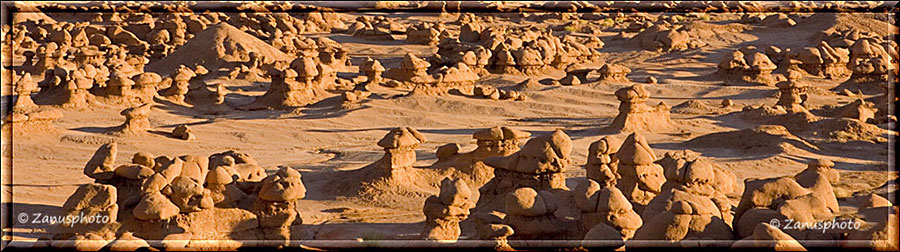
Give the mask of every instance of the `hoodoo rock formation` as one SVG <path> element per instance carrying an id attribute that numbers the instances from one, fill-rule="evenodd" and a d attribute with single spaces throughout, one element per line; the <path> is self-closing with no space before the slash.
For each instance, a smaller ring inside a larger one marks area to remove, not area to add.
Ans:
<path id="1" fill-rule="evenodd" d="M 581 218 L 580 227 L 585 233 L 584 240 L 618 240 L 623 241 L 633 237 L 636 230 L 642 226 L 643 222 L 641 218 L 633 209 L 632 205 L 620 190 L 615 187 L 606 187 L 592 180 L 588 180 L 579 184 L 575 190 L 575 199 L 576 205 L 581 212 Z"/>
<path id="2" fill-rule="evenodd" d="M 896 172 L 890 156 L 897 133 L 895 82 L 900 67 L 892 1 L 796 1 L 792 2 L 680 1 L 636 3 L 629 1 L 493 1 L 219 2 L 214 4 L 183 2 L 13 2 L 10 23 L 0 25 L 3 94 L 2 174 L 15 173 L 3 182 L 3 203 L 29 214 L 3 232 L 3 247 L 97 251 L 193 251 L 242 250 L 254 247 L 315 250 L 366 247 L 483 248 L 499 250 L 638 250 L 651 247 L 808 250 L 825 249 L 900 249 Z"/>
<path id="3" fill-rule="evenodd" d="M 831 184 L 838 183 L 840 176 L 832 167 L 833 163 L 827 160 L 814 160 L 809 163 L 807 169 L 793 177 L 783 177 L 758 180 L 749 180 L 745 182 L 745 190 L 735 211 L 735 221 L 733 225 L 737 237 L 745 237 L 750 236 L 757 224 L 761 222 L 767 222 L 775 218 L 782 220 L 788 219 L 800 222 L 812 222 L 831 219 L 839 213 L 838 204 Z M 789 230 L 785 231 L 797 239 L 804 239 L 808 237 L 814 239 L 827 238 L 818 234 L 816 230 L 804 229 Z M 826 236 L 833 234 L 821 234 Z"/>
<path id="4" fill-rule="evenodd" d="M 121 115 L 125 116 L 126 120 L 122 125 L 114 129 L 113 133 L 122 135 L 135 134 L 145 132 L 151 127 L 149 119 L 151 109 L 153 105 L 149 103 L 138 106 L 122 110 Z"/>
<path id="5" fill-rule="evenodd" d="M 614 136 L 606 136 L 597 141 L 591 143 L 588 149 L 588 158 L 585 167 L 587 178 L 597 183 L 603 188 L 614 187 L 619 179 L 621 178 L 618 172 L 618 160 L 616 155 L 623 142 Z"/>
<path id="6" fill-rule="evenodd" d="M 615 154 L 615 158 L 618 160 L 617 169 L 618 175 L 622 178 L 615 184 L 631 202 L 636 204 L 645 205 L 661 192 L 661 188 L 665 180 L 663 167 L 653 162 L 657 160 L 656 155 L 649 145 L 644 137 L 639 133 L 636 132 L 629 135 Z"/>
<path id="7" fill-rule="evenodd" d="M 746 50 L 746 53 L 741 50 L 736 50 L 727 55 L 719 62 L 717 74 L 728 83 L 731 82 L 743 82 L 770 86 L 775 84 L 776 80 L 771 74 L 777 67 L 766 54 L 752 50 Z"/>
<path id="8" fill-rule="evenodd" d="M 633 131 L 646 131 L 657 132 L 670 130 L 674 124 L 670 118 L 669 112 L 670 108 L 668 105 L 662 102 L 655 106 L 649 106 L 645 104 L 650 95 L 649 91 L 645 89 L 643 84 L 636 84 L 630 87 L 620 89 L 615 92 L 616 98 L 620 101 L 618 114 L 613 121 L 606 129 L 622 132 Z"/>
<path id="9" fill-rule="evenodd" d="M 880 45 L 869 39 L 862 39 L 854 43 L 850 48 L 850 57 L 848 67 L 852 73 L 849 81 L 859 83 L 883 81 L 888 81 L 890 74 L 895 73 L 896 65 L 891 63 L 897 59 L 892 59 L 890 54 Z"/>
<path id="10" fill-rule="evenodd" d="M 494 175 L 494 168 L 485 164 L 483 161 L 488 158 L 509 156 L 520 150 L 520 146 L 524 140 L 530 137 L 531 133 L 503 126 L 480 130 L 473 133 L 473 137 L 476 141 L 477 148 L 471 152 L 463 153 L 459 153 L 459 144 L 447 144 L 438 148 L 436 154 L 439 160 L 431 168 L 444 170 L 451 169 L 459 172 L 467 178 L 469 183 L 480 186 L 488 182 Z"/>
<path id="11" fill-rule="evenodd" d="M 432 196 L 426 199 L 423 211 L 426 217 L 426 224 L 425 229 L 422 234 L 423 238 L 428 240 L 449 241 L 456 241 L 461 233 L 459 222 L 468 218 L 470 208 L 474 207 L 474 203 L 471 198 L 473 196 L 467 184 L 462 180 L 445 178 L 441 183 L 441 188 L 439 196 Z"/>
<path id="12" fill-rule="evenodd" d="M 252 110 L 269 108 L 274 109 L 279 109 L 303 106 L 310 104 L 323 99 L 325 95 L 330 94 L 324 89 L 329 85 L 333 85 L 333 82 L 329 83 L 329 78 L 321 78 L 326 73 L 320 70 L 326 65 L 317 65 L 313 58 L 306 57 L 302 57 L 294 60 L 288 69 L 280 70 L 273 70 L 272 75 L 273 81 L 267 92 L 243 108 Z"/>
<path id="13" fill-rule="evenodd" d="M 538 191 L 530 187 L 522 187 L 505 194 L 503 198 L 506 216 L 503 220 L 503 224 L 510 226 L 515 231 L 510 238 L 515 239 L 533 240 L 536 239 L 546 239 L 556 237 L 564 237 L 566 230 L 566 223 L 556 217 L 553 213 L 557 210 L 558 204 L 558 199 L 552 192 L 545 190 Z"/>
<path id="14" fill-rule="evenodd" d="M 479 190 L 481 195 L 476 206 L 477 211 L 501 210 L 497 198 L 522 187 L 528 187 L 538 190 L 544 190 L 563 189 L 567 188 L 562 173 L 571 162 L 570 155 L 572 151 L 572 142 L 568 135 L 560 129 L 549 134 L 535 137 L 527 141 L 523 147 L 517 152 L 505 157 L 497 157 L 486 159 L 484 163 L 494 167 L 494 178 L 486 184 Z"/>

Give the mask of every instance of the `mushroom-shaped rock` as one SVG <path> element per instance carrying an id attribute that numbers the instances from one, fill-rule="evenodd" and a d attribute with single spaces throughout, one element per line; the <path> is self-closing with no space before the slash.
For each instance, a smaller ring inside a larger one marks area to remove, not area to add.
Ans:
<path id="1" fill-rule="evenodd" d="M 655 106 L 649 106 L 645 104 L 650 95 L 644 84 L 635 84 L 630 87 L 622 88 L 615 92 L 615 96 L 620 102 L 618 114 L 611 124 L 607 126 L 607 129 L 618 131 L 636 131 L 640 130 L 655 131 L 664 131 L 672 129 L 673 123 L 670 118 L 670 107 L 662 102 Z"/>
<path id="2" fill-rule="evenodd" d="M 379 61 L 371 58 L 367 58 L 360 67 L 360 71 L 366 75 L 368 83 L 372 83 L 376 84 L 381 83 L 382 79 L 381 74 L 386 70 Z"/>
<path id="3" fill-rule="evenodd" d="M 388 170 L 396 168 L 411 166 L 416 160 L 415 149 L 420 144 L 426 142 L 426 137 L 418 131 L 412 128 L 406 127 L 401 128 L 396 128 L 387 133 L 378 143 L 379 146 L 383 147 L 385 151 L 385 155 L 382 159 L 382 167 Z"/>
<path id="4" fill-rule="evenodd" d="M 125 109 L 120 114 L 126 117 L 125 123 L 120 126 L 116 129 L 115 133 L 120 134 L 135 134 L 145 132 L 150 128 L 149 115 L 151 110 L 152 104 L 146 103 L 139 106 Z"/>

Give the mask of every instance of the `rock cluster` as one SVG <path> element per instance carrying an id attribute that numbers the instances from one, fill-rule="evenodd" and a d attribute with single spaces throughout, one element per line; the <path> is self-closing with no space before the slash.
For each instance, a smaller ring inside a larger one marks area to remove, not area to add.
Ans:
<path id="1" fill-rule="evenodd" d="M 250 52 L 248 55 L 248 60 L 243 62 L 237 66 L 228 73 L 228 79 L 239 79 L 256 82 L 265 81 L 265 77 L 264 76 L 267 71 L 273 65 L 269 64 L 265 64 L 262 57 L 256 52 Z"/>
<path id="2" fill-rule="evenodd" d="M 82 186 L 69 198 L 64 206 L 68 214 L 87 214 L 108 216 L 110 221 L 101 225 L 64 227 L 55 232 L 55 238 L 74 242 L 76 246 L 113 246 L 116 233 L 133 232 L 127 239 L 119 238 L 122 242 L 153 240 L 150 245 L 172 249 L 198 248 L 211 246 L 201 241 L 210 239 L 225 240 L 266 240 L 287 245 L 289 240 L 299 239 L 301 221 L 298 206 L 306 191 L 298 171 L 285 166 L 270 176 L 248 154 L 232 151 L 213 154 L 208 158 L 187 155 L 173 158 L 153 155 L 145 152 L 137 152 L 128 164 L 116 166 L 117 143 L 110 143 L 100 147 L 85 167 L 84 174 L 95 179 L 95 183 Z M 228 248 L 235 245 L 225 242 L 212 248 Z"/>
<path id="3" fill-rule="evenodd" d="M 130 21 L 122 24 L 103 26 L 92 26 L 88 23 L 71 23 L 62 21 L 50 23 L 20 23 L 13 25 L 18 29 L 20 36 L 15 39 L 24 43 L 19 49 L 25 60 L 21 68 L 22 74 L 27 73 L 34 77 L 44 78 L 39 84 L 41 92 L 35 97 L 39 104 L 58 105 L 67 108 L 83 108 L 95 102 L 95 96 L 103 97 L 105 102 L 118 103 L 131 105 L 150 101 L 161 78 L 157 79 L 152 75 L 141 77 L 144 72 L 144 67 L 149 61 L 151 54 L 151 48 L 144 38 L 150 30 L 137 21 Z M 24 86 L 18 92 L 29 92 L 33 93 L 38 90 Z"/>
<path id="4" fill-rule="evenodd" d="M 82 69 L 69 69 L 57 67 L 53 69 L 48 69 L 44 74 L 44 81 L 37 83 L 41 91 L 34 97 L 36 101 L 43 104 L 56 105 L 66 108 L 72 108 L 76 109 L 85 108 L 95 101 L 95 95 L 88 91 L 94 87 L 95 80 L 87 77 L 87 73 Z"/>
<path id="5" fill-rule="evenodd" d="M 335 76 L 336 72 L 330 66 L 323 64 L 317 64 L 317 57 L 300 57 L 291 62 L 289 67 L 285 69 L 274 69 L 269 73 L 272 77 L 272 83 L 264 94 L 242 108 L 251 110 L 272 108 L 273 109 L 280 109 L 304 106 L 319 101 L 329 94 L 325 89 L 335 85 Z"/>
<path id="6" fill-rule="evenodd" d="M 520 150 L 520 145 L 532 135 L 527 132 L 502 126 L 479 130 L 474 132 L 473 137 L 476 141 L 477 148 L 471 152 L 461 153 L 459 144 L 453 143 L 439 146 L 435 154 L 438 158 L 438 162 L 431 167 L 443 170 L 451 170 L 459 171 L 464 178 L 468 178 L 467 182 L 479 187 L 483 185 L 494 177 L 494 170 L 491 166 L 485 165 L 482 161 L 488 158 L 497 157 L 505 157 L 513 154 Z"/>
<path id="7" fill-rule="evenodd" d="M 876 34 L 876 33 L 864 31 L 854 28 L 847 28 L 843 29 L 837 28 L 829 28 L 829 29 L 817 32 L 816 34 L 812 36 L 810 40 L 814 43 L 825 42 L 834 47 L 849 48 L 856 42 L 862 39 L 871 39 L 883 45 L 890 51 L 887 47 L 897 43 Z"/>
<path id="8" fill-rule="evenodd" d="M 232 25 L 257 37 L 276 37 L 290 35 L 296 35 L 314 33 L 327 33 L 336 30 L 346 29 L 346 26 L 337 13 L 329 11 L 314 10 L 307 12 L 299 12 L 294 15 L 290 15 L 284 12 L 259 12 L 241 13 L 235 18 L 228 18 L 228 16 L 222 15 L 215 17 L 217 19 L 222 19 Z"/>
<path id="9" fill-rule="evenodd" d="M 356 19 L 356 21 L 347 28 L 346 32 L 356 37 L 368 39 L 390 41 L 394 40 L 393 33 L 405 33 L 407 29 L 398 23 L 383 16 L 371 17 L 365 16 L 361 16 Z"/>
<path id="10" fill-rule="evenodd" d="M 770 86 L 775 84 L 775 79 L 771 74 L 777 67 L 766 54 L 760 52 L 753 50 L 737 50 L 725 56 L 718 65 L 718 69 L 716 73 L 722 78 L 728 81 L 735 81 L 766 85 Z"/>
<path id="11" fill-rule="evenodd" d="M 709 160 L 700 156 L 700 154 L 689 150 L 681 150 L 683 151 L 667 152 L 662 159 L 655 161 L 664 168 L 666 180 L 661 189 L 665 191 L 683 184 L 692 182 L 685 179 L 687 168 L 695 163 L 700 166 L 708 166 L 712 168 L 712 178 L 707 184 L 712 187 L 717 195 L 732 198 L 738 198 L 743 189 L 741 181 L 738 180 L 736 175 L 730 171 L 723 168 Z M 702 171 L 707 168 L 701 167 Z"/>
<path id="12" fill-rule="evenodd" d="M 850 60 L 847 66 L 852 73 L 849 81 L 859 83 L 879 81 L 888 81 L 890 75 L 896 72 L 895 61 L 885 48 L 878 44 L 873 39 L 862 39 L 854 43 L 850 48 Z"/>
<path id="13" fill-rule="evenodd" d="M 408 53 L 404 58 L 399 68 L 391 68 L 384 72 L 384 77 L 396 80 L 413 89 L 412 93 L 417 94 L 439 95 L 446 94 L 452 89 L 456 89 L 466 93 L 471 93 L 475 83 L 480 77 L 467 64 L 460 62 L 452 67 L 443 67 L 431 73 L 427 72 L 432 63 Z"/>
<path id="14" fill-rule="evenodd" d="M 406 39 L 408 43 L 415 44 L 421 44 L 433 46 L 437 45 L 440 40 L 450 36 L 442 22 L 435 23 L 423 22 L 411 26 L 406 29 L 407 38 Z"/>
<path id="15" fill-rule="evenodd" d="M 200 75 L 206 74 L 207 70 L 201 66 L 196 66 L 193 70 L 183 65 L 179 65 L 175 70 L 172 78 L 172 82 L 170 86 L 162 91 L 162 95 L 169 100 L 179 104 L 187 104 L 186 98 L 191 90 L 191 80 Z"/>
<path id="16" fill-rule="evenodd" d="M 572 141 L 562 130 L 557 130 L 549 134 L 536 137 L 529 139 L 521 149 L 517 152 L 505 157 L 486 158 L 485 163 L 494 167 L 494 178 L 483 186 L 480 190 L 480 197 L 476 208 L 482 211 L 486 209 L 499 210 L 499 202 L 495 202 L 495 197 L 502 197 L 508 193 L 522 187 L 528 187 L 540 190 L 562 189 L 566 187 L 562 173 L 568 164 L 571 163 Z"/>
<path id="17" fill-rule="evenodd" d="M 345 48 L 339 43 L 326 37 L 318 37 L 313 39 L 316 45 L 318 54 L 317 54 L 315 59 L 318 64 L 326 65 L 335 71 L 341 71 L 345 70 L 350 66 L 349 55 L 349 50 Z"/>
<path id="18" fill-rule="evenodd" d="M 832 47 L 827 43 L 823 41 L 818 47 L 806 48 L 791 52 L 784 55 L 791 68 L 799 68 L 812 75 L 817 76 L 823 76 L 827 79 L 842 79 L 850 75 L 850 71 L 847 69 L 850 53 L 847 49 L 838 47 L 836 48 Z"/>
<path id="19" fill-rule="evenodd" d="M 635 234 L 635 239 L 642 239 L 676 241 L 687 239 L 716 240 L 728 240 L 732 239 L 730 224 L 732 219 L 730 211 L 732 207 L 727 198 L 712 185 L 716 175 L 710 163 L 701 159 L 671 170 L 666 174 L 674 180 L 667 180 L 675 185 L 652 199 L 642 213 L 646 221 L 644 227 Z"/>
<path id="20" fill-rule="evenodd" d="M 532 135 L 527 132 L 510 128 L 505 126 L 499 126 L 477 131 L 473 135 L 473 137 L 476 141 L 477 148 L 472 152 L 476 159 L 480 159 L 482 160 L 489 157 L 508 156 L 520 150 L 519 146 L 523 140 L 528 138 Z"/>
<path id="21" fill-rule="evenodd" d="M 740 201 L 736 208 L 733 226 L 737 237 L 746 237 L 752 234 L 755 227 L 761 222 L 768 222 L 773 219 L 786 220 L 808 223 L 824 220 L 830 220 L 839 212 L 838 204 L 831 184 L 838 183 L 840 177 L 838 172 L 832 168 L 834 164 L 827 160 L 812 160 L 806 170 L 792 177 L 784 177 L 756 180 L 749 180 L 745 182 L 745 189 Z M 807 232 L 803 229 L 785 231 L 792 236 L 801 239 L 805 239 L 807 235 L 814 235 L 822 232 Z"/>
<path id="22" fill-rule="evenodd" d="M 491 73 L 486 69 L 491 62 L 492 56 L 492 51 L 481 45 L 465 43 L 461 41 L 463 39 L 443 38 L 437 45 L 438 49 L 432 61 L 433 65 L 443 65 L 450 66 L 455 65 L 461 62 L 468 66 L 480 76 L 485 76 Z"/>
<path id="23" fill-rule="evenodd" d="M 599 60 L 599 53 L 586 45 L 591 39 L 584 39 L 569 35 L 558 37 L 541 30 L 536 27 L 509 28 L 501 27 L 491 27 L 485 24 L 475 23 L 463 24 L 459 40 L 453 40 L 441 41 L 438 53 L 445 58 L 464 58 L 466 51 L 474 51 L 476 58 L 480 63 L 484 63 L 484 57 L 490 57 L 489 64 L 484 67 L 492 73 L 526 75 L 540 75 L 555 69 L 565 69 L 571 65 L 579 63 L 595 62 Z M 465 44 L 473 42 L 479 46 L 469 46 Z M 485 48 L 489 53 L 483 51 L 477 48 Z"/>
<path id="24" fill-rule="evenodd" d="M 385 77 L 397 80 L 402 82 L 421 83 L 431 83 L 435 82 L 434 77 L 429 75 L 427 71 L 431 65 L 429 62 L 413 55 L 412 53 L 408 53 L 404 57 L 399 68 L 391 68 L 384 72 Z"/>
<path id="25" fill-rule="evenodd" d="M 514 90 L 505 90 L 497 88 L 487 85 L 475 85 L 473 91 L 475 97 L 488 99 L 495 100 L 506 100 L 523 101 L 527 99 L 526 95 Z"/>
<path id="26" fill-rule="evenodd" d="M 679 28 L 672 27 L 668 27 L 664 25 L 651 25 L 630 39 L 633 41 L 645 50 L 660 51 L 667 52 L 688 49 L 688 43 L 690 38 L 687 31 Z"/>

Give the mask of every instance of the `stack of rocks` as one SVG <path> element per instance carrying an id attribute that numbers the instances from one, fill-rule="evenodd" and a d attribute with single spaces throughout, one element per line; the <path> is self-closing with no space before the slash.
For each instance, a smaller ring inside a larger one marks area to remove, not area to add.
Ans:
<path id="1" fill-rule="evenodd" d="M 614 136 L 606 136 L 597 141 L 593 142 L 589 147 L 587 164 L 585 165 L 586 175 L 587 178 L 597 183 L 603 188 L 614 187 L 620 176 L 618 172 L 618 161 L 616 154 L 623 142 Z"/>
<path id="2" fill-rule="evenodd" d="M 436 196 L 432 196 L 426 199 L 423 209 L 426 219 L 426 225 L 421 237 L 428 240 L 446 241 L 453 242 L 457 240 L 461 232 L 459 225 L 460 221 L 464 220 L 468 217 L 470 208 L 474 207 L 474 203 L 471 199 L 473 195 L 468 186 L 462 179 L 454 179 L 446 178 L 441 181 L 440 195 Z"/>
<path id="3" fill-rule="evenodd" d="M 259 221 L 259 226 L 262 232 L 262 237 L 266 240 L 280 240 L 286 243 L 291 240 L 300 240 L 299 224 L 303 223 L 298 209 L 299 205 L 299 200 L 305 197 L 306 193 L 306 189 L 302 182 L 300 173 L 293 169 L 287 167 L 283 167 L 274 174 L 268 176 L 260 182 L 260 187 L 257 199 L 253 204 L 253 209 Z"/>
<path id="4" fill-rule="evenodd" d="M 379 170 L 383 175 L 388 177 L 405 173 L 408 168 L 409 170 L 416 161 L 416 156 L 415 149 L 421 144 L 427 141 L 425 136 L 415 129 L 407 127 L 397 128 L 392 130 L 379 141 L 378 145 L 384 148 L 385 154 L 379 162 Z"/>
<path id="5" fill-rule="evenodd" d="M 557 218 L 554 214 L 558 206 L 557 198 L 552 192 L 545 190 L 538 191 L 529 187 L 522 187 L 504 195 L 504 200 L 506 217 L 503 220 L 503 224 L 510 226 L 516 232 L 509 238 L 516 239 L 530 240 L 541 239 L 550 239 L 564 237 L 567 231 L 565 222 Z"/>
<path id="6" fill-rule="evenodd" d="M 636 204 L 645 205 L 649 203 L 655 196 L 661 192 L 661 187 L 665 180 L 663 167 L 655 163 L 656 159 L 654 152 L 649 146 L 645 138 L 640 134 L 636 132 L 629 135 L 616 153 L 615 156 L 618 161 L 618 175 L 622 178 L 616 183 L 616 187 L 620 189 L 629 200 Z"/>
<path id="7" fill-rule="evenodd" d="M 576 205 L 581 212 L 580 231 L 585 232 L 584 240 L 602 240 L 623 241 L 632 238 L 637 230 L 644 224 L 641 218 L 633 209 L 632 205 L 618 188 L 614 187 L 606 187 L 592 180 L 588 180 L 579 184 L 575 190 L 575 201 Z"/>

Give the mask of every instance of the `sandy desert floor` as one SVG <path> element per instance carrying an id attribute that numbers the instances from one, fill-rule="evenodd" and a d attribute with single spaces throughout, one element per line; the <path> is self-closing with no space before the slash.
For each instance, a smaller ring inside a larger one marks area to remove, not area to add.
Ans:
<path id="1" fill-rule="evenodd" d="M 361 168 L 380 159 L 384 151 L 375 143 L 394 127 L 413 127 L 429 138 L 417 148 L 415 167 L 424 168 L 436 162 L 435 149 L 443 144 L 458 143 L 463 153 L 476 148 L 472 133 L 478 130 L 501 125 L 540 135 L 562 128 L 573 140 L 573 163 L 565 169 L 566 184 L 571 188 L 584 179 L 589 144 L 610 133 L 602 130 L 618 113 L 614 91 L 634 84 L 595 82 L 574 86 L 547 86 L 537 91 L 525 91 L 527 101 L 492 100 L 456 95 L 430 96 L 421 95 L 401 96 L 410 90 L 377 86 L 372 89 L 373 95 L 354 110 L 340 109 L 340 93 L 313 104 L 292 110 L 232 111 L 216 115 L 205 114 L 188 107 L 164 101 L 154 104 L 150 114 L 151 130 L 145 134 L 123 137 L 112 136 L 104 132 L 122 123 L 121 105 L 97 104 L 83 110 L 62 109 L 63 117 L 54 123 L 55 132 L 38 132 L 10 137 L 4 132 L 3 153 L 13 158 L 4 171 L 3 203 L 11 205 L 11 213 L 28 212 L 55 213 L 79 185 L 94 182 L 83 174 L 83 167 L 100 144 L 116 142 L 122 161 L 139 151 L 168 156 L 191 155 L 205 156 L 231 149 L 251 155 L 271 175 L 281 166 L 299 170 L 308 193 L 300 202 L 305 239 L 417 239 L 423 227 L 422 201 L 402 200 L 378 203 L 329 193 L 329 188 L 346 177 L 344 172 Z M 852 141 L 840 142 L 809 138 L 804 142 L 782 138 L 780 142 L 759 142 L 759 148 L 744 149 L 756 139 L 735 139 L 716 134 L 750 128 L 759 124 L 742 119 L 738 113 L 744 105 L 774 105 L 778 91 L 776 87 L 743 85 L 730 86 L 711 76 L 726 53 L 745 46 L 814 47 L 808 38 L 831 27 L 852 28 L 885 35 L 897 29 L 867 13 L 841 13 L 813 22 L 799 21 L 795 27 L 779 28 L 740 23 L 740 14 L 713 13 L 695 29 L 703 32 L 704 47 L 667 53 L 643 50 L 618 37 L 619 30 L 612 28 L 593 34 L 606 44 L 599 50 L 604 62 L 625 65 L 633 71 L 627 77 L 636 84 L 651 75 L 660 83 L 644 85 L 650 93 L 649 105 L 664 102 L 672 107 L 692 99 L 716 108 L 724 98 L 732 100 L 736 105 L 723 112 L 673 110 L 671 117 L 678 129 L 643 134 L 658 157 L 669 151 L 693 150 L 735 174 L 740 179 L 789 176 L 804 170 L 809 160 L 823 158 L 832 160 L 842 179 L 833 188 L 839 201 L 861 192 L 883 193 L 895 190 L 898 174 L 889 161 L 893 150 L 891 141 Z M 435 53 L 430 46 L 404 43 L 404 35 L 396 35 L 397 41 L 380 42 L 340 33 L 305 34 L 309 37 L 328 37 L 349 51 L 352 67 L 337 76 L 358 76 L 358 66 L 367 56 L 380 60 L 386 68 L 398 67 L 403 56 L 409 53 L 425 58 Z M 858 99 L 830 91 L 844 81 L 806 75 L 803 79 L 813 87 L 805 104 L 811 111 L 831 105 L 844 105 Z M 224 103 L 235 106 L 248 103 L 265 92 L 270 83 L 208 78 L 207 84 L 223 83 L 229 92 Z M 400 13 L 341 13 L 349 21 L 360 15 L 389 17 L 404 25 L 427 21 L 454 22 L 458 14 Z M 12 237 L 17 240 L 33 240 L 49 235 L 43 226 L 12 224 Z M 493 74 L 478 79 L 478 84 L 506 88 L 528 79 L 524 76 Z M 521 18 L 498 18 L 494 25 L 551 27 L 566 23 L 555 18 L 537 22 Z M 168 135 L 174 127 L 187 123 L 198 139 L 186 142 Z M 532 79 L 561 78 L 567 73 L 560 70 Z M 688 141 L 713 138 L 712 144 L 701 146 Z M 472 228 L 463 224 L 463 237 L 472 236 Z M 4 87 L 4 109 L 12 100 Z M 887 131 L 882 140 L 893 139 L 897 132 Z M 14 67 L 25 61 L 20 55 L 12 60 Z M 884 123 L 877 127 L 893 130 L 895 123 Z M 451 32 L 458 31 L 459 25 L 446 25 Z M 434 189 L 422 195 L 437 194 L 437 183 Z M 602 62 L 588 67 L 600 68 Z"/>

